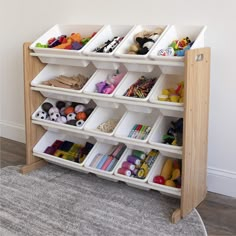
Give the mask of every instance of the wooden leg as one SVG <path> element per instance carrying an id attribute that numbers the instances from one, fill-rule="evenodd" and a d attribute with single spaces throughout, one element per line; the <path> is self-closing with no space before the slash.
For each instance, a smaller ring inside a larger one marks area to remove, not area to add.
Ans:
<path id="1" fill-rule="evenodd" d="M 175 210 L 172 215 L 171 220 L 172 223 L 175 224 L 181 219 L 181 211 L 179 208 Z"/>
<path id="2" fill-rule="evenodd" d="M 26 174 L 30 172 L 40 168 L 46 165 L 47 163 L 47 162 L 43 160 L 40 160 L 31 164 L 26 165 L 21 168 L 21 172 L 22 174 Z"/>

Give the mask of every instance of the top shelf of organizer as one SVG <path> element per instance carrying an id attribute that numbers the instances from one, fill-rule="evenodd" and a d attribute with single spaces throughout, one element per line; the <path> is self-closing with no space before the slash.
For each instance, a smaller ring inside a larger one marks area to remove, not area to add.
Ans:
<path id="1" fill-rule="evenodd" d="M 33 56 L 37 56 L 43 63 L 63 65 L 80 66 L 86 67 L 91 61 L 98 69 L 117 69 L 121 63 L 125 65 L 129 71 L 139 71 L 150 72 L 155 65 L 184 67 L 184 54 L 186 50 L 204 47 L 204 34 L 207 26 L 194 26 L 162 25 L 71 25 L 55 25 L 31 44 L 29 48 L 35 51 L 30 54 Z"/>

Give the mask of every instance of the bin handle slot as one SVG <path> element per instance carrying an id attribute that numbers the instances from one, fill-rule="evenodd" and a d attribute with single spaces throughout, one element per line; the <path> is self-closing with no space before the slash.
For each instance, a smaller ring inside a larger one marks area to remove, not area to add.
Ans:
<path id="1" fill-rule="evenodd" d="M 204 57 L 204 54 L 199 54 L 195 56 L 195 61 L 199 62 L 197 61 L 203 61 Z"/>

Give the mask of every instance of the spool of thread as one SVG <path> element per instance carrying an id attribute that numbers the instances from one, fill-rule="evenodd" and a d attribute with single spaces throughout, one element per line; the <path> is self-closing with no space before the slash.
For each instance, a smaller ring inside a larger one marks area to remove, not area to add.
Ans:
<path id="1" fill-rule="evenodd" d="M 132 156 L 133 155 L 137 157 L 142 160 L 144 160 L 146 156 L 146 154 L 142 151 L 137 150 L 133 150 L 132 152 Z"/>
<path id="2" fill-rule="evenodd" d="M 135 165 L 127 161 L 126 161 L 122 163 L 122 168 L 124 168 L 128 169 L 132 171 L 135 169 Z"/>
<path id="3" fill-rule="evenodd" d="M 129 169 L 123 168 L 119 168 L 118 171 L 118 173 L 126 176 L 131 176 L 131 171 Z"/>
<path id="4" fill-rule="evenodd" d="M 140 165 L 141 164 L 141 160 L 135 156 L 130 155 L 127 157 L 127 161 L 135 165 Z"/>

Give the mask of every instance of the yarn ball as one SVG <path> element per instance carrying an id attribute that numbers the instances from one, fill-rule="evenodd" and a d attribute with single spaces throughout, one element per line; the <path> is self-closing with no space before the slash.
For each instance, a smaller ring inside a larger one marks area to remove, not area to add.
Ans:
<path id="1" fill-rule="evenodd" d="M 78 112 L 76 115 L 76 119 L 79 120 L 84 120 L 84 122 L 87 118 L 87 116 L 85 112 Z"/>
<path id="2" fill-rule="evenodd" d="M 42 119 L 46 119 L 47 117 L 47 113 L 44 111 L 40 111 L 36 114 L 36 118 Z"/>
<path id="3" fill-rule="evenodd" d="M 86 109 L 84 105 L 80 104 L 76 106 L 74 110 L 75 112 L 76 113 L 85 111 L 85 109 Z"/>
<path id="4" fill-rule="evenodd" d="M 61 101 L 57 101 L 56 103 L 56 107 L 60 110 L 64 107 L 65 107 L 66 103 L 65 105 L 65 102 Z"/>
<path id="5" fill-rule="evenodd" d="M 76 124 L 77 120 L 70 120 L 66 122 L 66 124 L 76 126 Z"/>
<path id="6" fill-rule="evenodd" d="M 77 128 L 78 127 L 82 127 L 85 121 L 83 120 L 78 120 L 76 123 Z"/>
<path id="7" fill-rule="evenodd" d="M 76 114 L 74 113 L 70 113 L 66 116 L 67 120 L 67 121 L 72 120 L 74 120 L 76 118 Z"/>
<path id="8" fill-rule="evenodd" d="M 60 123 L 64 123 L 63 124 L 67 122 L 67 120 L 65 116 L 61 116 L 57 118 L 59 119 L 56 120 L 56 122 Z"/>
<path id="9" fill-rule="evenodd" d="M 50 120 L 53 121 L 57 121 L 57 120 L 60 116 L 59 112 L 55 112 L 51 115 L 50 116 Z"/>
<path id="10" fill-rule="evenodd" d="M 42 104 L 42 108 L 45 112 L 49 112 L 50 108 L 54 107 L 53 106 L 51 103 L 47 102 L 46 102 Z"/>
<path id="11" fill-rule="evenodd" d="M 71 113 L 74 113 L 74 107 L 70 106 L 68 107 L 66 107 L 64 111 L 64 114 L 67 115 Z"/>
<path id="12" fill-rule="evenodd" d="M 51 107 L 48 112 L 49 116 L 51 116 L 55 113 L 59 113 L 59 109 L 56 107 Z"/>

